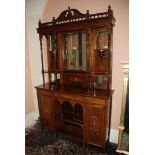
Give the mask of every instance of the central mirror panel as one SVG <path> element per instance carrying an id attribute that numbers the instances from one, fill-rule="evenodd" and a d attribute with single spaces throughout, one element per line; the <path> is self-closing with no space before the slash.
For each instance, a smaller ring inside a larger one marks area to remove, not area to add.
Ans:
<path id="1" fill-rule="evenodd" d="M 86 71 L 86 63 L 87 39 L 87 33 L 85 32 L 73 32 L 69 33 L 63 33 L 63 56 L 64 70 L 67 71 Z"/>

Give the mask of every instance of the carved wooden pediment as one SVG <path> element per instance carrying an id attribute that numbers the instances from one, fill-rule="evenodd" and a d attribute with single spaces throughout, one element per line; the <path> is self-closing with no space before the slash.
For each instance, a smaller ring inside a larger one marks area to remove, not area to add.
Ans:
<path id="1" fill-rule="evenodd" d="M 39 27 L 48 27 L 50 26 L 63 24 L 75 22 L 91 20 L 95 20 L 110 19 L 110 20 L 113 19 L 115 23 L 115 18 L 113 16 L 113 10 L 112 12 L 110 5 L 107 12 L 98 13 L 94 14 L 90 14 L 88 9 L 85 14 L 82 13 L 76 9 L 71 9 L 69 6 L 68 9 L 63 11 L 59 16 L 58 18 L 53 17 L 53 18 L 52 22 L 43 23 L 42 24 L 40 19 L 39 21 Z"/>
<path id="2" fill-rule="evenodd" d="M 68 19 L 73 19 L 79 17 L 86 17 L 87 14 L 83 14 L 76 9 L 70 9 L 70 7 L 68 7 L 68 9 L 62 12 L 56 20 L 57 21 L 62 21 Z"/>

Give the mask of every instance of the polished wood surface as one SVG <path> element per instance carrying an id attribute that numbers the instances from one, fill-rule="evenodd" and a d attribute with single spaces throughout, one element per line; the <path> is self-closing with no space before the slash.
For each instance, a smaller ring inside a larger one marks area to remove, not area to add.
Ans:
<path id="1" fill-rule="evenodd" d="M 93 144 L 105 148 L 106 136 L 107 134 L 108 136 L 108 131 L 106 131 L 106 128 L 108 128 L 107 119 L 109 120 L 109 113 L 108 109 L 110 102 L 110 97 L 112 96 L 113 92 L 114 91 L 111 91 L 107 94 L 100 90 L 97 92 L 86 90 L 88 91 L 84 91 L 84 89 L 77 89 L 71 90 L 67 87 L 61 87 L 57 88 L 47 85 L 46 86 L 42 85 L 38 87 L 37 88 L 38 98 L 40 111 L 40 115 L 43 129 L 50 129 L 56 132 L 63 132 L 61 128 L 65 128 L 65 129 L 64 133 L 70 135 L 70 132 L 74 138 L 76 138 L 80 139 L 84 143 Z M 78 112 L 76 115 L 74 109 L 70 111 L 68 112 L 64 110 L 63 112 L 63 103 L 68 102 L 71 108 L 72 109 L 73 108 L 78 104 L 80 104 L 82 108 L 82 112 L 81 117 L 79 113 L 79 118 L 82 118 L 82 120 L 80 119 L 75 120 L 75 114 L 78 118 Z M 65 126 L 67 123 L 69 126 L 69 132 Z M 64 113 L 66 113 L 68 116 L 65 117 Z M 76 136 L 80 134 L 80 137 Z"/>
<path id="2" fill-rule="evenodd" d="M 48 91 L 50 94 L 50 91 L 62 93 L 69 93 L 70 95 L 72 94 L 84 96 L 88 96 L 96 98 L 110 98 L 114 92 L 114 90 L 108 90 L 110 91 L 104 90 L 99 90 L 93 89 L 83 88 L 73 87 L 65 86 L 57 85 L 57 86 L 53 84 L 54 85 L 47 83 L 45 85 L 43 84 L 39 86 L 35 87 L 38 89 L 43 91 L 42 92 L 43 94 L 44 90 L 47 90 L 46 94 Z"/>
<path id="3" fill-rule="evenodd" d="M 90 14 L 88 9 L 85 14 L 81 13 L 76 9 L 72 9 L 69 7 L 60 14 L 58 18 L 53 17 L 52 22 L 43 23 L 39 20 L 37 31 L 39 34 L 41 49 L 41 56 L 43 80 L 43 84 L 39 86 L 36 86 L 37 92 L 41 124 L 43 130 L 51 130 L 56 133 L 62 133 L 83 142 L 83 144 L 90 144 L 105 148 L 107 142 L 109 142 L 110 132 L 112 97 L 114 90 L 112 90 L 112 44 L 113 28 L 115 24 L 115 19 L 111 8 L 109 5 L 108 11 L 94 14 Z M 44 68 L 42 44 L 42 39 L 45 35 L 47 48 L 46 47 L 47 63 L 48 68 L 45 72 Z M 47 73 L 48 80 L 44 78 Z"/>

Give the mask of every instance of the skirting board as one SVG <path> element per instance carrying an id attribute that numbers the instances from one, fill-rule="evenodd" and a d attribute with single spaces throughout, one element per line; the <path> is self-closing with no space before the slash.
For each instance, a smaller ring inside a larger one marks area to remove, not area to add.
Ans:
<path id="1" fill-rule="evenodd" d="M 118 132 L 119 134 L 118 130 L 114 129 L 111 129 L 110 132 L 110 142 L 117 144 L 118 142 Z"/>
<path id="2" fill-rule="evenodd" d="M 34 111 L 30 113 L 25 116 L 25 127 L 26 129 L 31 128 L 33 127 L 37 120 L 39 116 L 39 114 L 35 111 Z M 114 129 L 111 129 L 110 132 L 110 142 L 115 143 L 117 144 L 118 142 L 118 130 Z"/>

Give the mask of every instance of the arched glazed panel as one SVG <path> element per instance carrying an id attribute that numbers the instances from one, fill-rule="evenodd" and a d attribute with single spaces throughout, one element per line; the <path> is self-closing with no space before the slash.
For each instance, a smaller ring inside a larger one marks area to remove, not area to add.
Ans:
<path id="1" fill-rule="evenodd" d="M 62 108 L 63 116 L 64 119 L 73 120 L 73 108 L 70 102 L 66 101 L 65 100 L 62 104 Z"/>
<path id="2" fill-rule="evenodd" d="M 80 103 L 76 103 L 74 106 L 74 111 L 75 117 L 74 117 L 76 121 L 83 121 L 83 108 L 81 104 Z"/>

